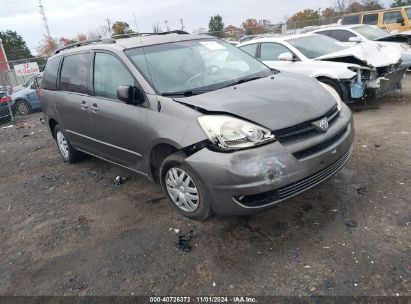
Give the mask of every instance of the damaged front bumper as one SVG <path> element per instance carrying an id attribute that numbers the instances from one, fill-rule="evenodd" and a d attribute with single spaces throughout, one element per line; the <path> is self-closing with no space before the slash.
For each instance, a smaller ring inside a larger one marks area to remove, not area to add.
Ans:
<path id="1" fill-rule="evenodd" d="M 402 85 L 402 81 L 407 71 L 407 67 L 402 67 L 395 70 L 388 72 L 384 74 L 380 77 L 374 80 L 367 81 L 367 96 L 374 98 L 380 98 L 394 91 L 401 89 Z"/>
<path id="2" fill-rule="evenodd" d="M 276 142 L 252 149 L 230 153 L 221 153 L 205 148 L 186 158 L 184 162 L 196 172 L 211 198 L 215 213 L 219 215 L 242 215 L 251 214 L 274 205 L 311 188 L 332 176 L 343 167 L 351 155 L 354 136 L 354 130 L 351 112 L 345 105 L 339 116 L 325 133 L 288 143 Z"/>

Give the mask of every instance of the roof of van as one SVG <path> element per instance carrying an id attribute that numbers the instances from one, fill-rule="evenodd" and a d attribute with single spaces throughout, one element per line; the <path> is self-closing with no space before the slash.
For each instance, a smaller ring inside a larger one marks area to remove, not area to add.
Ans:
<path id="1" fill-rule="evenodd" d="M 60 54 L 64 54 L 73 53 L 86 50 L 99 49 L 113 49 L 121 50 L 138 47 L 156 45 L 175 42 L 184 41 L 196 40 L 203 39 L 215 39 L 217 38 L 212 36 L 206 35 L 197 35 L 185 34 L 171 33 L 169 34 L 160 34 L 156 35 L 154 34 L 131 37 L 122 37 L 106 38 L 94 40 L 89 40 L 72 44 L 62 48 L 58 49 L 52 57 L 58 56 Z"/>
<path id="2" fill-rule="evenodd" d="M 403 8 L 411 8 L 411 6 L 404 6 L 400 7 L 388 8 L 375 10 L 360 12 L 348 14 L 346 14 L 342 17 L 349 16 L 358 15 L 362 15 L 372 13 L 377 13 L 387 11 L 399 10 Z"/>

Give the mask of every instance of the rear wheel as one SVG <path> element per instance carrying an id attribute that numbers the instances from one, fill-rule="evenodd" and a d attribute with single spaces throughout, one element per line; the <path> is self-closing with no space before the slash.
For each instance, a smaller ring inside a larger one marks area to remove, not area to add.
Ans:
<path id="1" fill-rule="evenodd" d="M 58 125 L 57 125 L 54 130 L 54 137 L 61 155 L 62 156 L 64 161 L 70 163 L 74 163 L 78 161 L 83 158 L 83 154 L 75 149 L 73 148 L 68 139 Z"/>
<path id="2" fill-rule="evenodd" d="M 16 112 L 17 114 L 26 115 L 30 114 L 32 111 L 32 110 L 31 106 L 26 102 L 28 101 L 22 100 L 18 100 L 16 103 Z"/>
<path id="3" fill-rule="evenodd" d="M 187 217 L 192 219 L 201 221 L 209 218 L 212 214 L 212 209 L 209 200 L 209 196 L 206 189 L 203 185 L 201 181 L 191 169 L 183 163 L 184 159 L 183 155 L 175 154 L 168 157 L 164 160 L 160 170 L 161 185 L 164 192 L 173 206 L 178 212 Z"/>

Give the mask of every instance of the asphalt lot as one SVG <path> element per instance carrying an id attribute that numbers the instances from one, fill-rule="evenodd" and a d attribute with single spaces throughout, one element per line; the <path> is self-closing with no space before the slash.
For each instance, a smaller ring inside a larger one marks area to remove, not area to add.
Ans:
<path id="1" fill-rule="evenodd" d="M 411 75 L 407 75 L 402 101 L 398 96 L 390 96 L 377 103 L 355 107 L 363 111 L 355 112 L 356 137 L 353 157 L 342 171 L 325 183 L 262 214 L 244 218 L 214 218 L 202 223 L 194 222 L 180 216 L 165 199 L 158 186 L 139 176 L 133 176 L 121 186 L 115 186 L 115 176 L 125 176 L 130 173 L 119 167 L 91 157 L 76 165 L 64 164 L 45 126 L 39 123 L 40 113 L 31 115 L 20 128 L 0 129 L 0 294 L 6 295 L 210 295 L 366 295 L 411 296 L 411 92 Z M 178 236 L 173 229 L 179 229 L 181 234 L 193 230 L 192 251 L 186 254 L 175 246 Z"/>

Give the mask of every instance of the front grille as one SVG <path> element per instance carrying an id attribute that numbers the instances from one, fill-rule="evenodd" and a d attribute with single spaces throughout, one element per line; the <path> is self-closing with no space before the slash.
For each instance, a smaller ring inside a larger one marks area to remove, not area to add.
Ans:
<path id="1" fill-rule="evenodd" d="M 343 154 L 338 160 L 326 168 L 312 175 L 293 183 L 278 189 L 271 191 L 254 195 L 246 196 L 239 198 L 235 198 L 235 201 L 241 205 L 252 208 L 268 206 L 279 202 L 289 198 L 309 189 L 317 185 L 338 172 L 346 163 L 349 159 L 353 150 L 352 146 L 348 151 Z"/>
<path id="2" fill-rule="evenodd" d="M 323 118 L 327 117 L 330 127 L 334 121 L 338 116 L 339 112 L 337 106 L 332 108 L 332 109 L 322 116 L 316 119 L 293 126 L 275 131 L 273 133 L 277 139 L 281 143 L 285 143 L 305 138 L 316 135 L 322 133 L 316 127 L 312 125 L 312 123 Z"/>
<path id="3" fill-rule="evenodd" d="M 300 159 L 304 158 L 318 152 L 323 150 L 326 149 L 332 145 L 344 135 L 348 128 L 344 128 L 344 129 L 337 133 L 336 135 L 321 143 L 301 151 L 299 151 L 293 154 L 295 158 Z"/>

